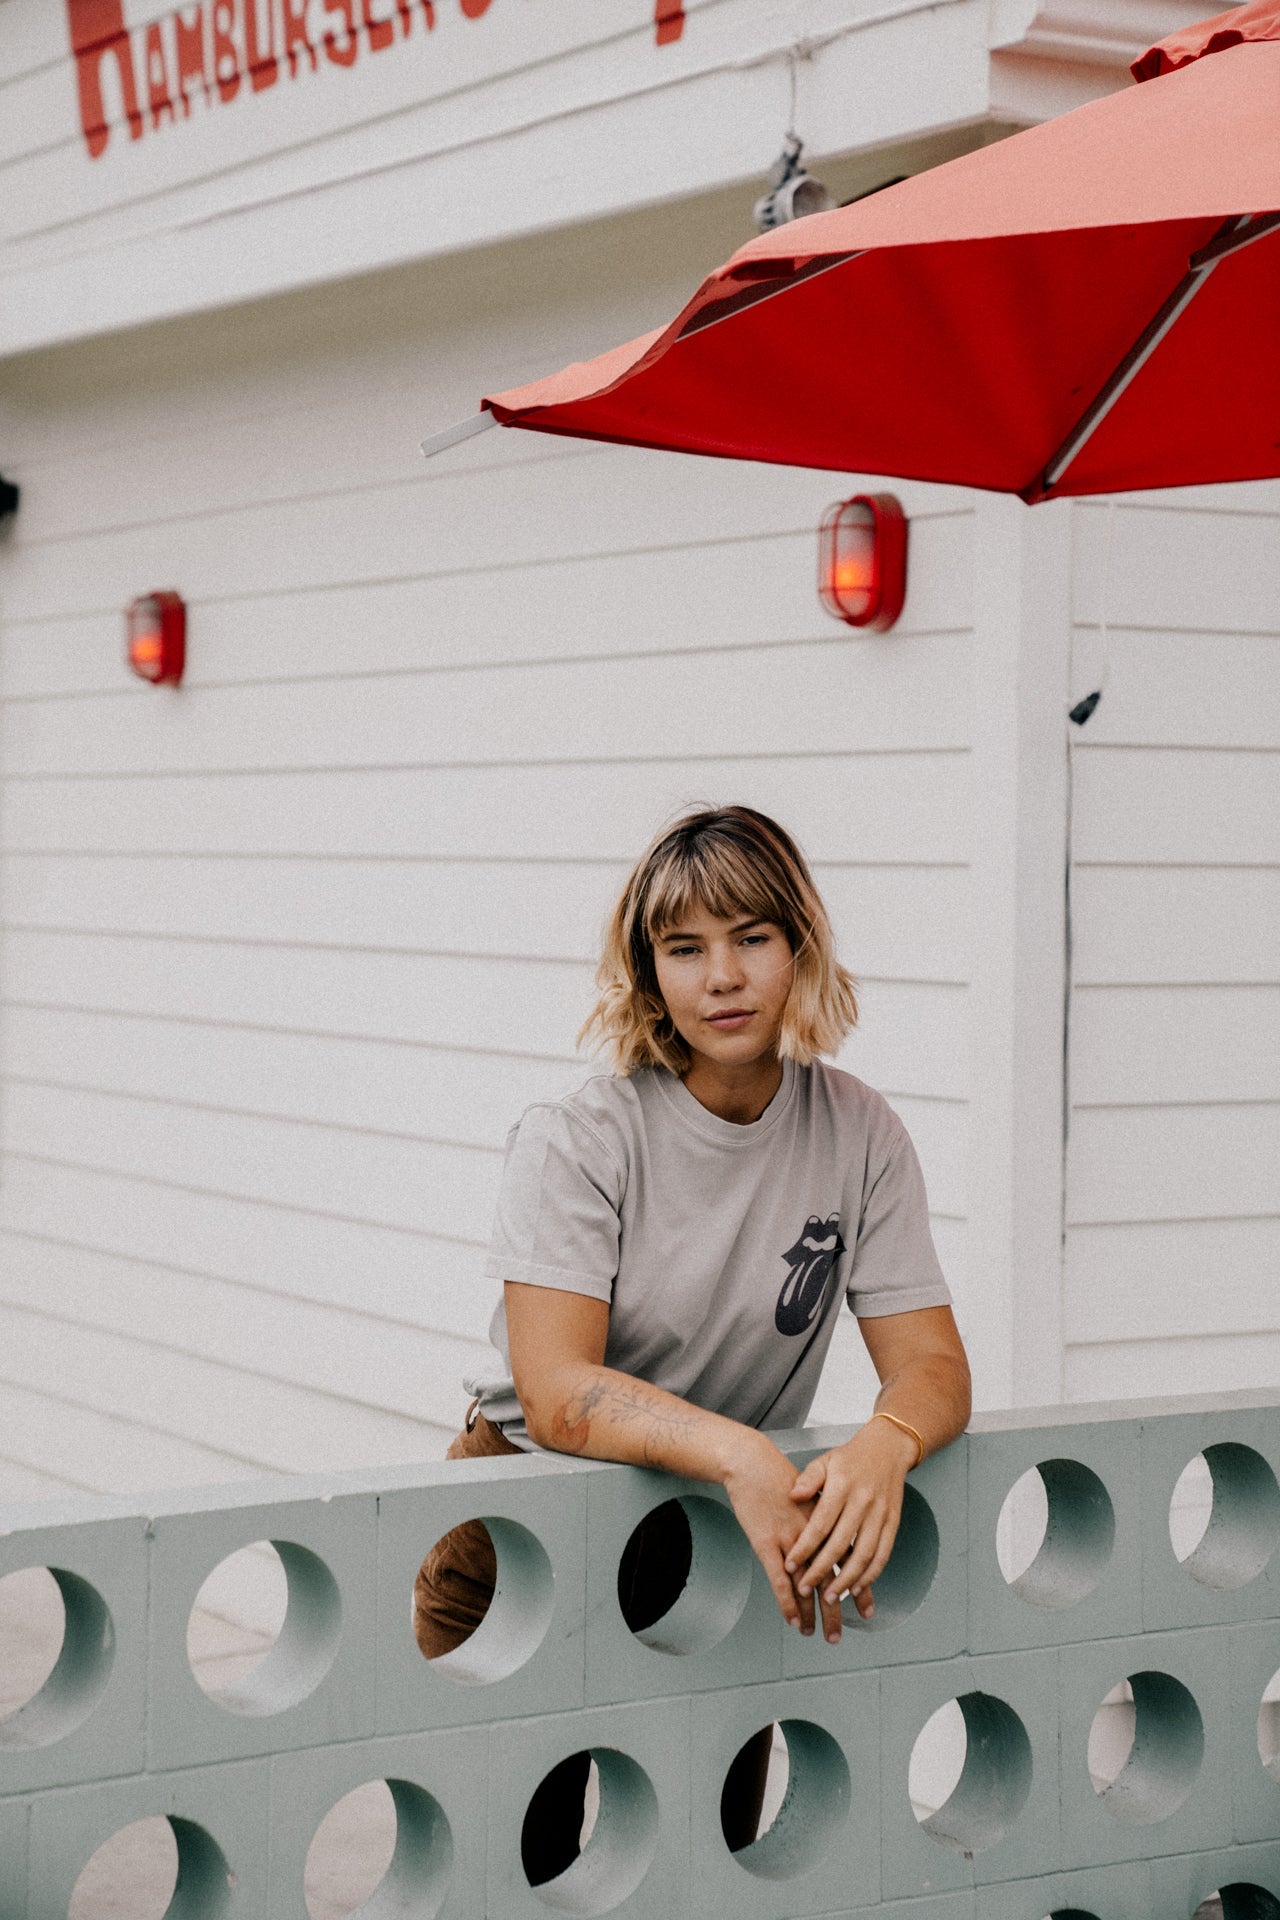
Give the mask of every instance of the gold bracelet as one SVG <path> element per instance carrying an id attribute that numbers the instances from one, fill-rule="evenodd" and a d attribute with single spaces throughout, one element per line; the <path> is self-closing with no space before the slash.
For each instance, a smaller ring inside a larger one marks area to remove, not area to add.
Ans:
<path id="1" fill-rule="evenodd" d="M 890 1422 L 915 1440 L 918 1450 L 918 1456 L 914 1466 L 918 1467 L 924 1459 L 926 1449 L 922 1438 L 918 1431 L 908 1423 L 891 1413 L 877 1410 L 870 1418 L 881 1418 Z"/>

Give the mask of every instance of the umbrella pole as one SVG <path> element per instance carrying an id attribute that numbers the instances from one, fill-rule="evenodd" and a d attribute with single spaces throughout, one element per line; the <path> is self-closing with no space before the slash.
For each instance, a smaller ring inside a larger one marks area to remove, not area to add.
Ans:
<path id="1" fill-rule="evenodd" d="M 1189 259 L 1187 274 L 1173 291 L 1058 448 L 1035 483 L 1022 494 L 1030 503 L 1042 498 L 1055 486 L 1204 284 L 1219 261 L 1280 227 L 1280 211 L 1255 216 L 1241 215 L 1228 220 L 1213 239 Z"/>
<path id="2" fill-rule="evenodd" d="M 471 437 L 500 424 L 491 412 L 485 410 L 463 421 L 429 436 L 421 442 L 421 450 L 424 458 L 430 458 Z"/>

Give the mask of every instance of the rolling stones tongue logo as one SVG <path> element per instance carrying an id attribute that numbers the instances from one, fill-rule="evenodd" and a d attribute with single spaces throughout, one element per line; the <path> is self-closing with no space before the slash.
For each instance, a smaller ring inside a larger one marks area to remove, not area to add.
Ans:
<path id="1" fill-rule="evenodd" d="M 782 1255 L 790 1269 L 777 1301 L 775 1321 L 779 1333 L 790 1336 L 799 1335 L 812 1327 L 821 1309 L 830 1279 L 845 1248 L 839 1229 L 839 1215 L 834 1215 L 824 1221 L 811 1215 L 800 1236 L 792 1247 Z"/>

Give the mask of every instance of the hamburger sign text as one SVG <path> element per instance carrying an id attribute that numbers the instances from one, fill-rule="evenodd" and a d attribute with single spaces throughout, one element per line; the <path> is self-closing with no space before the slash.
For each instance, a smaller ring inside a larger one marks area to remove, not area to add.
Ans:
<path id="1" fill-rule="evenodd" d="M 107 150 L 110 134 L 101 82 L 104 62 L 117 68 L 126 124 L 132 140 L 189 117 L 193 95 L 210 104 L 231 104 L 243 90 L 255 93 L 318 71 L 322 64 L 349 69 L 360 59 L 395 49 L 412 35 L 433 31 L 438 7 L 454 0 L 199 0 L 130 33 L 124 22 L 124 0 L 66 0 L 72 49 L 76 64 L 80 119 L 89 154 L 96 159 Z M 679 38 L 684 20 L 683 0 L 654 0 L 654 28 L 659 46 Z M 492 0 L 456 0 L 465 19 L 477 20 L 488 11 Z"/>

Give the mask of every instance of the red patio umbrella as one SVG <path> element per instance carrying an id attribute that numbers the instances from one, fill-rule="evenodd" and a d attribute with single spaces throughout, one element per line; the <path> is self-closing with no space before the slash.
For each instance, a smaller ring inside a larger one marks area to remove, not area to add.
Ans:
<path id="1" fill-rule="evenodd" d="M 488 396 L 481 405 L 499 425 L 737 458 L 959 483 L 1038 498 L 1280 475 L 1280 0 L 1257 0 L 1164 42 L 1134 65 L 1144 83 L 925 173 L 850 206 L 795 222 L 747 243 L 705 281 L 671 325 L 534 384 Z M 438 438 L 442 445 L 491 421 L 483 416 Z"/>

